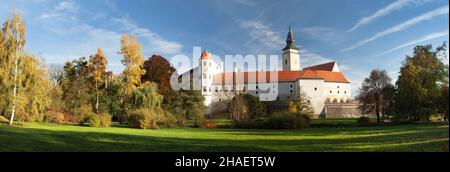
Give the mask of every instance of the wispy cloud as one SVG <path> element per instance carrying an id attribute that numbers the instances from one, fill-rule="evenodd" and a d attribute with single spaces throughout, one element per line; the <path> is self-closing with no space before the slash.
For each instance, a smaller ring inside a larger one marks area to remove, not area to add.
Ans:
<path id="1" fill-rule="evenodd" d="M 383 17 L 392 13 L 393 12 L 403 9 L 403 8 L 413 4 L 423 4 L 433 0 L 396 0 L 396 1 L 378 10 L 374 13 L 368 16 L 362 17 L 351 29 L 347 30 L 347 32 L 351 32 L 355 30 L 364 25 L 366 25 L 374 21 L 379 18 Z"/>
<path id="2" fill-rule="evenodd" d="M 246 21 L 242 20 L 238 20 L 239 26 L 244 29 L 248 31 L 249 31 L 249 35 L 251 39 L 251 40 L 246 43 L 246 45 L 252 44 L 255 41 L 263 45 L 268 48 L 275 49 L 280 49 L 283 43 L 283 39 L 280 32 L 277 32 L 273 30 L 267 25 L 260 21 L 250 20 Z"/>
<path id="3" fill-rule="evenodd" d="M 170 41 L 163 38 L 158 34 L 154 32 L 153 32 L 149 29 L 138 26 L 138 25 L 131 22 L 127 19 L 123 18 L 113 18 L 112 20 L 113 22 L 118 24 L 124 28 L 126 32 L 134 34 L 144 39 L 151 45 L 149 45 L 155 52 L 153 53 L 159 53 L 174 54 L 181 53 L 183 46 L 179 43 L 174 41 Z"/>
<path id="4" fill-rule="evenodd" d="M 388 54 L 397 50 L 407 47 L 419 44 L 419 43 L 429 41 L 437 38 L 444 37 L 448 37 L 449 35 L 449 31 L 447 30 L 445 31 L 444 31 L 432 33 L 418 39 L 407 42 L 389 50 L 374 56 L 375 57 L 376 57 Z"/>
<path id="5" fill-rule="evenodd" d="M 448 15 L 449 11 L 449 6 L 447 5 L 421 15 L 414 18 L 406 21 L 400 24 L 385 30 L 377 33 L 373 36 L 369 38 L 363 40 L 341 51 L 346 52 L 352 50 L 368 43 L 378 39 L 384 36 L 394 33 L 399 32 L 408 28 L 424 21 L 430 20 L 436 17 L 444 15 Z"/>
<path id="6" fill-rule="evenodd" d="M 61 1 L 55 6 L 51 9 L 39 16 L 38 19 L 43 20 L 53 19 L 64 20 L 72 20 L 72 22 L 75 18 L 75 17 L 71 15 L 79 11 L 79 5 L 73 1 Z"/>

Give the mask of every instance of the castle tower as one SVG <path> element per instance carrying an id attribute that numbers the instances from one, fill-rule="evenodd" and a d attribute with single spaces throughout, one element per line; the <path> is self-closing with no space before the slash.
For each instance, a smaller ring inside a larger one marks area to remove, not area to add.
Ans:
<path id="1" fill-rule="evenodd" d="M 286 42 L 287 44 L 285 48 L 283 48 L 282 53 L 283 67 L 283 71 L 299 71 L 301 70 L 300 61 L 300 52 L 298 48 L 296 47 L 295 42 L 294 36 L 290 26 Z"/>
<path id="2" fill-rule="evenodd" d="M 211 104 L 213 91 L 214 92 L 215 91 L 213 87 L 214 75 L 221 73 L 221 67 L 216 63 L 212 57 L 212 56 L 206 49 L 202 54 L 200 58 L 201 79 L 201 90 L 202 94 L 205 98 L 205 105 L 208 106 Z"/>

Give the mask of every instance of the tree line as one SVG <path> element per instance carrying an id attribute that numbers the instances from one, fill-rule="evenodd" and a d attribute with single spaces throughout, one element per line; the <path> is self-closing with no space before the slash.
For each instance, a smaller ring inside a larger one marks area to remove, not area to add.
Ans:
<path id="1" fill-rule="evenodd" d="M 9 118 L 10 126 L 15 121 L 53 122 L 60 123 L 77 123 L 84 125 L 106 127 L 111 125 L 111 121 L 117 121 L 131 124 L 135 127 L 142 128 L 154 128 L 184 124 L 186 119 L 202 118 L 204 114 L 203 96 L 197 91 L 189 90 L 175 91 L 170 88 L 170 75 L 178 73 L 163 56 L 155 55 L 146 60 L 143 58 L 141 45 L 135 36 L 124 34 L 121 39 L 121 48 L 118 53 L 123 57 L 121 62 L 125 67 L 124 71 L 118 75 L 107 70 L 108 58 L 100 47 L 94 55 L 83 57 L 66 62 L 62 65 L 52 65 L 47 67 L 42 60 L 24 50 L 25 42 L 25 24 L 20 15 L 14 12 L 13 16 L 7 19 L 1 28 L 0 39 L 0 97 L 0 115 Z"/>

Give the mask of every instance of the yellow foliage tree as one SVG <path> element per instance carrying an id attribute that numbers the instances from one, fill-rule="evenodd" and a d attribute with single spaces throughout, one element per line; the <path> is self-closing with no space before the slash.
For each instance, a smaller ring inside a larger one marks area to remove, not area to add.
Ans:
<path id="1" fill-rule="evenodd" d="M 89 61 L 88 68 L 93 78 L 95 83 L 96 98 L 96 102 L 95 109 L 96 107 L 96 112 L 99 113 L 99 85 L 105 82 L 107 76 L 107 72 L 106 70 L 108 61 L 101 48 L 99 48 L 96 54 L 91 56 L 90 55 Z"/>
<path id="2" fill-rule="evenodd" d="M 141 50 L 141 46 L 136 37 L 132 35 L 128 35 L 124 34 L 121 40 L 121 50 L 119 53 L 124 57 L 122 61 L 125 67 L 125 69 L 123 73 L 125 81 L 125 95 L 128 96 L 141 84 L 141 76 L 146 72 L 143 68 L 144 59 Z"/>

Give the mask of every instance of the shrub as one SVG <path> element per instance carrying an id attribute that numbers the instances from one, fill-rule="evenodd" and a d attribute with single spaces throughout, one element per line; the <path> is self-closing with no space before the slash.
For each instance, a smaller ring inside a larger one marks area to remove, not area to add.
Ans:
<path id="1" fill-rule="evenodd" d="M 86 123 L 90 123 L 91 119 L 97 117 L 97 115 L 96 114 L 92 112 L 88 112 L 88 113 L 78 115 L 77 118 L 78 124 L 80 125 L 84 125 Z"/>
<path id="2" fill-rule="evenodd" d="M 65 117 L 63 113 L 52 111 L 48 111 L 46 117 L 46 121 L 52 123 L 57 123 L 61 124 L 65 122 Z"/>
<path id="3" fill-rule="evenodd" d="M 0 123 L 9 123 L 9 120 L 5 117 L 1 115 L 0 116 Z"/>
<path id="4" fill-rule="evenodd" d="M 357 124 L 360 125 L 369 125 L 370 123 L 370 118 L 368 117 L 363 116 L 359 118 L 358 117 Z"/>
<path id="5" fill-rule="evenodd" d="M 130 127 L 145 129 L 146 129 L 169 128 L 177 126 L 178 121 L 176 117 L 170 113 L 165 111 L 161 109 L 137 109 L 139 110 L 135 110 L 128 113 L 128 123 Z"/>
<path id="6" fill-rule="evenodd" d="M 300 129 L 309 127 L 310 125 L 311 120 L 309 116 L 305 114 L 288 112 L 283 112 L 281 113 L 276 113 L 274 114 L 270 117 L 269 118 L 267 122 L 267 127 L 271 129 Z"/>
<path id="7" fill-rule="evenodd" d="M 210 120 L 205 120 L 205 122 L 204 120 L 200 126 L 200 128 L 209 129 L 219 128 L 218 127 L 218 125 L 212 121 Z"/>
<path id="8" fill-rule="evenodd" d="M 88 123 L 90 127 L 100 127 L 101 123 L 101 119 L 100 119 L 99 115 L 95 115 L 95 113 L 93 116 L 89 116 L 88 121 L 87 119 L 87 123 Z"/>
<path id="9" fill-rule="evenodd" d="M 107 113 L 103 113 L 99 115 L 100 123 L 100 125 L 98 126 L 103 127 L 110 127 L 112 122 L 111 117 L 111 115 Z"/>
<path id="10" fill-rule="evenodd" d="M 263 120 L 246 120 L 242 121 L 234 121 L 233 126 L 234 128 L 245 129 L 267 129 L 267 123 Z"/>

